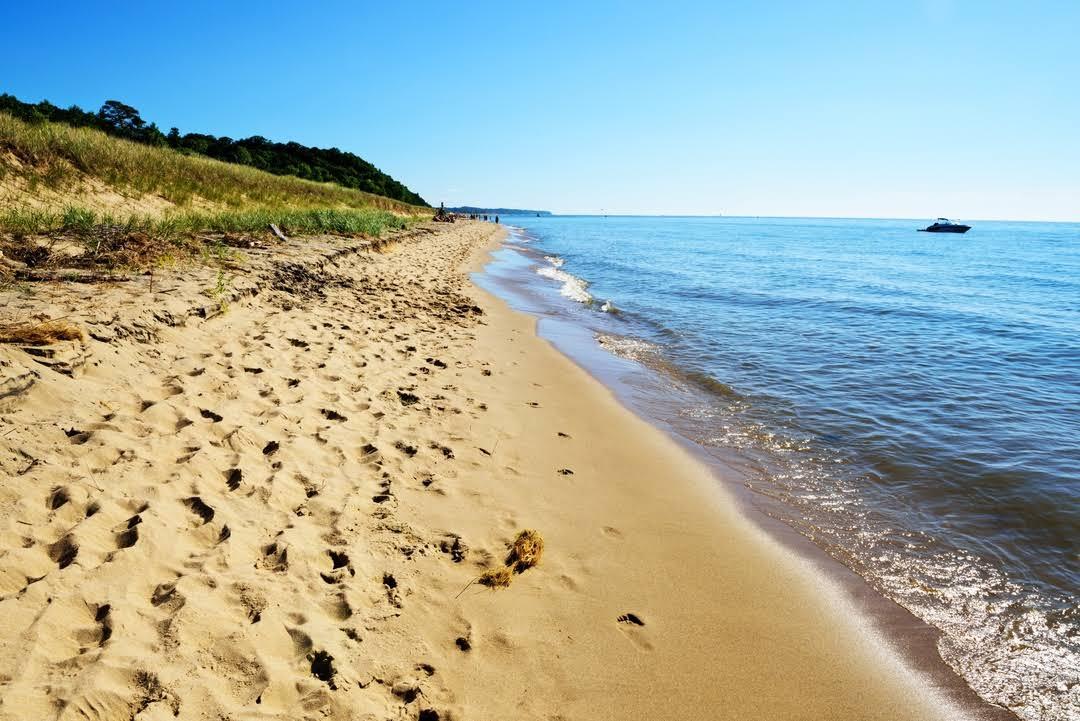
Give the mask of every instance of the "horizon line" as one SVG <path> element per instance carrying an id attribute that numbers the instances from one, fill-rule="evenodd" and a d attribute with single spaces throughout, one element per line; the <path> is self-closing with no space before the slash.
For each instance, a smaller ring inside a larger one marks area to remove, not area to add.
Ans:
<path id="1" fill-rule="evenodd" d="M 727 218 L 750 219 L 757 218 L 780 219 L 852 220 L 881 220 L 926 221 L 949 216 L 923 216 L 917 217 L 883 216 L 808 215 L 751 215 L 712 213 L 651 213 L 595 211 L 591 212 L 562 212 L 540 209 L 527 210 L 526 216 L 536 212 L 549 214 L 541 217 L 661 217 L 676 218 Z M 1010 222 L 1080 224 L 1080 217 L 1073 219 L 997 218 L 963 218 L 972 222 Z M 491 209 L 498 206 L 478 206 L 465 204 L 454 207 L 469 207 Z"/>

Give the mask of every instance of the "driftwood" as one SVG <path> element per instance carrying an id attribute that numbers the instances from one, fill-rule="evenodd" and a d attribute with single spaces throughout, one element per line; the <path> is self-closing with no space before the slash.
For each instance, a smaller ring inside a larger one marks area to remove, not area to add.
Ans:
<path id="1" fill-rule="evenodd" d="M 270 231 L 282 242 L 286 242 L 289 240 L 285 235 L 279 228 L 276 224 L 271 223 L 269 226 Z"/>

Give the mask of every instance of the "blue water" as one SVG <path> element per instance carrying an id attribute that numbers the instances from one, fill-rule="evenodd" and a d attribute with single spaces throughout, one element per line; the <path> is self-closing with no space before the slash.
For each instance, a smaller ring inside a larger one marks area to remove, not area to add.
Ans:
<path id="1" fill-rule="evenodd" d="M 521 276 L 549 312 L 588 329 L 605 349 L 648 367 L 668 381 L 648 403 L 649 414 L 702 447 L 727 452 L 738 462 L 763 509 L 801 531 L 880 590 L 944 632 L 938 651 L 980 694 L 1028 719 L 1080 719 L 1080 224 L 978 222 L 963 236 L 917 233 L 915 221 L 725 218 L 521 217 L 505 220 L 522 228 L 509 244 Z"/>

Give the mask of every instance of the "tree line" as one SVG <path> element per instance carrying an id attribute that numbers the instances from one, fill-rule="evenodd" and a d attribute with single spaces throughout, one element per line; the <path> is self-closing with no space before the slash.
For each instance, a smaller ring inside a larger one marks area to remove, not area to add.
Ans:
<path id="1" fill-rule="evenodd" d="M 321 182 L 329 182 L 391 198 L 411 204 L 428 206 L 424 199 L 401 183 L 358 156 L 335 148 L 325 149 L 305 146 L 295 142 L 278 143 L 257 135 L 237 140 L 200 133 L 181 134 L 175 126 L 165 133 L 153 122 L 147 123 L 136 108 L 116 100 L 107 100 L 95 114 L 73 105 L 63 109 L 45 100 L 39 103 L 25 103 L 6 93 L 0 95 L 0 110 L 28 122 L 56 122 L 78 127 L 98 128 L 110 135 L 154 146 L 169 147 L 181 153 L 204 155 L 223 161 L 251 166 L 277 175 L 290 175 Z"/>

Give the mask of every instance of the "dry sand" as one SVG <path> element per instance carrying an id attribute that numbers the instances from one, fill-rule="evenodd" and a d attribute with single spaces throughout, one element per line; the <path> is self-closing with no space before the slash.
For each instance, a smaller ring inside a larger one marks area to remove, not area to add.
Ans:
<path id="1" fill-rule="evenodd" d="M 66 316 L 87 330 L 88 338 L 34 351 L 0 345 L 0 524 L 0 719 L 444 719 L 928 719 L 949 717 L 938 693 L 910 673 L 810 568 L 743 519 L 710 473 L 676 444 L 620 407 L 607 390 L 535 336 L 533 322 L 471 286 L 466 275 L 496 238 L 492 225 L 471 223 L 409 234 L 379 253 L 352 239 L 313 239 L 251 254 L 231 271 L 177 271 L 110 286 L 66 284 L 3 292 L 0 321 Z M 501 590 L 468 584 L 484 570 L 501 567 L 515 534 L 531 527 L 547 541 L 544 559 Z"/>

